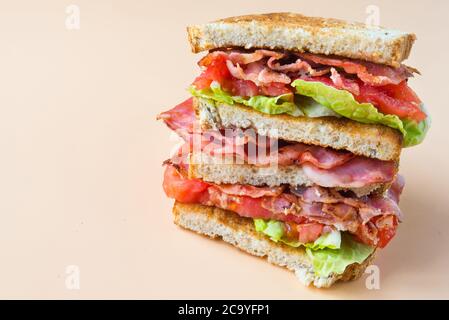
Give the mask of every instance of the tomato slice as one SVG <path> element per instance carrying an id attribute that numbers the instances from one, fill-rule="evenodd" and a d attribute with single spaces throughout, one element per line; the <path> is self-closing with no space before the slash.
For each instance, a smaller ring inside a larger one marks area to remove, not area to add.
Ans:
<path id="1" fill-rule="evenodd" d="M 385 114 L 391 114 L 396 115 L 401 118 L 405 118 L 412 119 L 419 122 L 425 119 L 426 115 L 420 108 L 420 101 L 414 92 L 410 89 L 405 81 L 404 81 L 397 85 L 388 85 L 380 87 L 376 87 L 360 83 L 360 94 L 355 98 L 360 102 L 368 102 L 373 104 L 381 112 Z"/>
<path id="2" fill-rule="evenodd" d="M 210 185 L 200 180 L 196 179 L 187 179 L 182 176 L 174 166 L 168 165 L 165 169 L 163 185 L 163 189 L 168 197 L 176 199 L 178 201 L 185 203 L 204 203 L 208 195 L 207 190 Z"/>
<path id="3" fill-rule="evenodd" d="M 245 196 L 239 197 L 240 202 L 235 202 L 235 212 L 242 216 L 248 217 L 252 217 L 269 219 L 272 215 L 271 211 L 268 210 L 262 207 L 261 203 L 261 199 L 256 199 Z"/>
<path id="4" fill-rule="evenodd" d="M 378 233 L 377 235 L 379 240 L 378 241 L 378 247 L 383 248 L 389 243 L 391 239 L 395 236 L 398 223 L 397 219 L 394 215 L 390 218 L 393 222 L 383 227 L 378 228 Z M 378 220 L 383 219 L 389 219 L 389 217 L 385 218 L 381 218 Z"/>
<path id="5" fill-rule="evenodd" d="M 297 230 L 299 234 L 299 241 L 302 243 L 307 243 L 314 242 L 322 233 L 324 225 L 317 223 L 307 223 L 305 224 L 300 224 L 297 226 Z"/>
<path id="6" fill-rule="evenodd" d="M 196 78 L 193 84 L 198 90 L 209 88 L 211 83 L 214 81 L 216 81 L 221 84 L 225 83 L 226 81 L 231 79 L 232 77 L 226 65 L 226 56 L 219 55 L 207 63 L 207 66 L 200 76 Z"/>

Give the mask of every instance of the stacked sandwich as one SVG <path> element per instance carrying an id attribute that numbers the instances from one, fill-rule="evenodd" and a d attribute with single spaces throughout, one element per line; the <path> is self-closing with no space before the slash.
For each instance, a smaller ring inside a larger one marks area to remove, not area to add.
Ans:
<path id="1" fill-rule="evenodd" d="M 198 63 L 202 70 L 190 87 L 191 98 L 158 116 L 186 142 L 166 163 L 163 186 L 167 195 L 176 200 L 173 209 L 175 224 L 211 237 L 218 237 L 253 255 L 264 256 L 271 262 L 294 271 L 302 283 L 326 288 L 338 280 L 351 280 L 360 276 L 372 259 L 377 248 L 384 248 L 394 236 L 402 216 L 398 204 L 404 181 L 397 173 L 401 148 L 422 142 L 429 125 L 429 119 L 420 100 L 407 83 L 417 70 L 401 64 L 408 56 L 415 38 L 413 34 L 330 19 L 306 17 L 299 14 L 279 13 L 235 17 L 187 28 L 190 42 L 194 53 L 209 50 Z"/>

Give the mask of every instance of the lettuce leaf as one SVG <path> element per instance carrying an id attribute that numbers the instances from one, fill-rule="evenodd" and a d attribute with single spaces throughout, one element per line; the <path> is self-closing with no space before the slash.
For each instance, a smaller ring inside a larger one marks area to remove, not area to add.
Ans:
<path id="1" fill-rule="evenodd" d="M 313 250 L 309 248 L 306 248 L 307 255 L 311 259 L 315 274 L 321 277 L 327 277 L 332 274 L 342 274 L 348 265 L 355 263 L 361 263 L 371 255 L 374 250 L 374 248 L 364 244 L 355 241 L 351 235 L 343 234 L 340 249 L 331 249 L 327 248 L 319 250 Z"/>
<path id="2" fill-rule="evenodd" d="M 333 116 L 334 117 L 341 117 L 341 116 L 329 108 L 326 107 L 322 105 L 313 99 L 309 97 L 305 96 L 295 95 L 295 102 L 300 108 L 306 116 L 310 118 L 321 117 Z"/>
<path id="3" fill-rule="evenodd" d="M 336 230 L 334 230 L 330 232 L 321 236 L 312 243 L 308 244 L 305 244 L 305 247 L 314 250 L 329 248 L 330 249 L 339 249 L 341 246 L 341 232 Z"/>
<path id="4" fill-rule="evenodd" d="M 385 115 L 381 113 L 370 103 L 360 103 L 356 101 L 351 93 L 345 90 L 339 90 L 319 82 L 314 82 L 297 79 L 291 85 L 296 88 L 298 94 L 310 97 L 322 105 L 332 110 L 338 114 L 347 118 L 363 123 L 373 124 L 380 123 L 399 130 L 405 134 L 402 122 L 396 115 Z"/>
<path id="5" fill-rule="evenodd" d="M 285 113 L 294 116 L 300 116 L 305 115 L 295 103 L 293 94 L 286 94 L 274 97 L 260 96 L 255 96 L 248 98 L 237 96 L 232 96 L 228 93 L 222 90 L 220 85 L 216 82 L 213 82 L 210 87 L 211 88 L 198 90 L 192 86 L 188 89 L 193 96 L 211 99 L 215 101 L 232 105 L 235 103 L 239 103 L 252 108 L 260 112 L 268 114 L 283 114 Z"/>
<path id="6" fill-rule="evenodd" d="M 254 222 L 256 231 L 261 232 L 270 237 L 270 239 L 276 242 L 280 240 L 283 236 L 284 234 L 284 230 L 283 223 L 280 221 L 274 220 L 270 220 L 266 221 L 263 219 L 254 219 Z"/>
<path id="7" fill-rule="evenodd" d="M 298 247 L 302 245 L 306 247 L 314 250 L 326 248 L 336 249 L 340 248 L 341 238 L 340 232 L 335 230 L 329 233 L 325 234 L 321 236 L 312 243 L 307 243 L 305 244 L 298 241 L 292 241 L 284 238 L 284 223 L 280 221 L 274 220 L 254 219 L 254 223 L 256 231 L 263 233 L 268 236 L 275 242 L 279 241 L 293 247 Z"/>
<path id="8" fill-rule="evenodd" d="M 404 128 L 406 134 L 404 137 L 404 146 L 412 146 L 420 144 L 424 139 L 427 133 L 427 132 L 431 125 L 431 118 L 429 114 L 425 111 L 424 105 L 422 105 L 422 109 L 427 115 L 426 119 L 418 123 L 412 120 L 406 119 L 402 120 Z"/>
<path id="9" fill-rule="evenodd" d="M 372 247 L 355 241 L 351 235 L 335 230 L 331 232 L 321 236 L 312 243 L 303 244 L 298 241 L 290 241 L 284 238 L 284 229 L 283 222 L 274 220 L 254 219 L 254 223 L 256 231 L 260 232 L 270 237 L 273 242 L 281 242 L 294 247 L 304 246 L 307 254 L 312 263 L 316 275 L 322 277 L 327 277 L 332 274 L 339 274 L 343 273 L 348 265 L 355 263 L 362 263 L 375 250 Z"/>
<path id="10" fill-rule="evenodd" d="M 328 108 L 339 115 L 358 122 L 372 124 L 382 124 L 398 130 L 404 135 L 404 147 L 412 146 L 420 143 L 424 138 L 429 127 L 430 123 L 429 117 L 419 123 L 411 120 L 401 119 L 395 115 L 386 115 L 381 113 L 370 103 L 360 103 L 356 101 L 351 93 L 345 90 L 340 90 L 326 85 L 320 82 L 313 82 L 297 79 L 291 85 L 296 88 L 297 93 L 311 98 L 320 104 Z"/>

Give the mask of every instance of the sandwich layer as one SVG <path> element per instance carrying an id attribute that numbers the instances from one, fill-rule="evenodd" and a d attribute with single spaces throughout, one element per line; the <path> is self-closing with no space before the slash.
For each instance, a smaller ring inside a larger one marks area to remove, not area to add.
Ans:
<path id="1" fill-rule="evenodd" d="M 402 214 L 398 206 L 398 202 L 404 183 L 399 175 L 385 195 L 375 195 L 359 198 L 327 188 L 317 186 L 307 187 L 258 187 L 249 185 L 231 184 L 216 184 L 197 179 L 189 179 L 186 175 L 183 168 L 173 164 L 167 163 L 164 175 L 163 187 L 167 196 L 183 203 L 193 203 L 216 207 L 234 212 L 243 217 L 262 219 L 276 220 L 284 223 L 291 224 L 291 230 L 299 231 L 290 234 L 290 239 L 304 243 L 313 242 L 330 231 L 330 229 L 348 233 L 354 236 L 362 243 L 371 247 L 385 247 L 394 236 L 399 222 L 402 221 Z"/>
<path id="2" fill-rule="evenodd" d="M 239 128 L 243 129 L 252 128 L 260 135 L 267 136 L 273 138 L 332 148 L 338 150 L 342 149 L 347 150 L 355 154 L 387 161 L 398 161 L 402 146 L 402 134 L 396 130 L 382 125 L 364 124 L 343 118 L 327 117 L 314 118 L 300 117 L 294 117 L 287 115 L 270 115 L 261 113 L 240 104 L 230 105 L 203 98 L 195 98 L 193 104 L 202 129 L 220 130 L 227 128 Z"/>
<path id="3" fill-rule="evenodd" d="M 303 247 L 294 248 L 280 243 L 276 243 L 272 241 L 267 237 L 257 232 L 254 227 L 252 219 L 241 217 L 231 212 L 214 207 L 210 207 L 196 204 L 184 204 L 176 201 L 173 208 L 174 222 L 178 225 L 182 227 L 213 238 L 220 238 L 246 252 L 259 257 L 266 257 L 269 262 L 276 265 L 287 268 L 295 273 L 300 282 L 306 285 L 312 285 L 319 288 L 324 287 L 329 287 L 337 281 L 345 281 L 354 280 L 360 278 L 366 268 L 374 258 L 374 252 L 361 264 L 354 263 L 348 266 L 342 274 L 332 274 L 328 277 L 322 277 L 315 275 L 312 264 Z"/>
<path id="4" fill-rule="evenodd" d="M 194 178 L 217 184 L 236 184 L 274 187 L 282 185 L 301 186 L 312 186 L 316 184 L 305 171 L 302 166 L 295 165 L 281 166 L 257 166 L 249 164 L 236 164 L 233 158 L 229 158 L 229 162 L 226 158 L 214 157 L 204 153 L 192 153 L 189 162 L 189 178 Z M 391 186 L 392 181 L 388 183 L 374 183 L 361 187 L 334 187 L 335 190 L 353 191 L 357 197 L 368 195 L 374 192 L 380 194 L 387 190 Z"/>
<path id="5" fill-rule="evenodd" d="M 189 40 L 193 52 L 197 53 L 202 51 L 228 47 L 261 48 L 307 52 L 318 54 L 335 55 L 398 67 L 402 61 L 408 57 L 416 37 L 414 34 L 378 27 L 370 27 L 365 24 L 349 22 L 336 19 L 309 17 L 300 14 L 290 13 L 270 13 L 265 14 L 232 17 L 201 25 L 195 25 L 187 28 Z"/>

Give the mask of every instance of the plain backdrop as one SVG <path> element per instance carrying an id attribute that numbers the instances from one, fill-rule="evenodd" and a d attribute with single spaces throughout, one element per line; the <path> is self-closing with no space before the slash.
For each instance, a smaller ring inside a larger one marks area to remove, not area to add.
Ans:
<path id="1" fill-rule="evenodd" d="M 448 53 L 449 1 L 283 1 L 200 0 L 190 1 L 93 1 L 82 0 L 60 1 L 2 1 L 0 6 L 0 298 L 308 298 L 449 298 L 448 201 L 449 196 L 448 147 Z M 424 144 L 403 151 L 400 168 L 407 182 L 401 203 L 405 218 L 396 237 L 385 250 L 380 251 L 375 262 L 380 271 L 380 290 L 368 290 L 365 285 L 366 275 L 359 281 L 338 285 L 328 290 L 306 288 L 297 282 L 293 273 L 243 253 L 221 242 L 208 240 L 173 225 L 171 214 L 172 200 L 166 198 L 161 188 L 163 160 L 167 159 L 177 141 L 166 127 L 155 119 L 157 114 L 184 100 L 188 95 L 186 89 L 199 71 L 196 63 L 201 56 L 190 53 L 185 26 L 229 16 L 251 13 L 285 11 L 301 12 L 310 15 L 365 21 L 369 4 L 378 6 L 381 25 L 417 33 L 418 39 L 406 63 L 419 69 L 422 74 L 409 82 L 426 104 L 433 118 L 433 125 Z M 80 29 L 69 30 L 66 24 L 72 3 L 80 10 Z"/>

